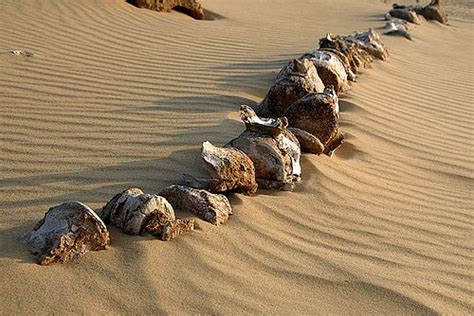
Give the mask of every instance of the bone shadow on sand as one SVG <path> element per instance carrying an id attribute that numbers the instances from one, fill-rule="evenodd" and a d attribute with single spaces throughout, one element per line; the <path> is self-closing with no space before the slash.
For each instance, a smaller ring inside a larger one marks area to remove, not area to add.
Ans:
<path id="1" fill-rule="evenodd" d="M 272 60 L 253 60 L 246 63 L 238 63 L 215 67 L 210 69 L 220 75 L 218 82 L 220 87 L 228 91 L 228 90 L 242 92 L 253 96 L 257 99 L 263 99 L 265 96 L 268 90 L 273 84 L 280 69 L 296 56 L 285 55 L 278 59 Z"/>

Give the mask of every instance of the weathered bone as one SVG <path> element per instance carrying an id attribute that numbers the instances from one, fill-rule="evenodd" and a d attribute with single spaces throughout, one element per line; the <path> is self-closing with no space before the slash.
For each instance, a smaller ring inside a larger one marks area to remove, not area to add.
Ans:
<path id="1" fill-rule="evenodd" d="M 216 225 L 224 224 L 232 213 L 232 209 L 227 197 L 221 194 L 214 194 L 205 190 L 195 189 L 190 187 L 177 185 L 172 185 L 162 190 L 158 195 L 165 197 L 174 208 L 184 210 L 188 210 L 195 214 L 202 219 Z"/>
<path id="2" fill-rule="evenodd" d="M 163 226 L 163 230 L 161 235 L 161 239 L 164 241 L 168 241 L 174 239 L 180 235 L 186 234 L 194 230 L 194 219 L 190 219 L 182 220 L 178 218 L 174 221 L 171 221 L 167 223 Z"/>
<path id="3" fill-rule="evenodd" d="M 343 141 L 343 136 L 339 128 L 338 117 L 337 95 L 332 87 L 327 87 L 324 93 L 318 94 L 310 94 L 296 102 L 289 108 L 285 114 L 289 121 L 290 126 L 298 128 L 307 132 L 318 138 L 324 147 L 324 153 L 331 156 L 333 152 Z"/>
<path id="4" fill-rule="evenodd" d="M 375 30 L 371 28 L 366 32 L 357 32 L 351 35 L 343 36 L 346 41 L 355 43 L 359 45 L 363 49 L 368 52 L 372 56 L 381 60 L 386 60 L 389 54 L 387 49 L 386 49 L 380 36 Z"/>
<path id="5" fill-rule="evenodd" d="M 368 68 L 373 61 L 372 57 L 356 43 L 346 41 L 343 37 L 339 36 L 335 36 L 328 34 L 319 40 L 320 49 L 333 49 L 338 51 L 345 55 L 348 59 L 353 73 L 356 73 L 359 67 Z"/>
<path id="6" fill-rule="evenodd" d="M 346 43 L 349 45 L 353 45 L 353 53 L 352 57 L 358 69 L 359 68 L 369 68 L 373 67 L 371 65 L 374 60 L 374 59 L 368 52 L 361 48 L 359 47 L 361 46 L 354 43 Z"/>
<path id="7" fill-rule="evenodd" d="M 405 20 L 397 19 L 391 19 L 393 20 L 387 22 L 385 26 L 385 30 L 384 34 L 387 35 L 400 35 L 410 40 L 412 39 L 411 36 L 408 31 L 408 27 L 406 25 Z"/>
<path id="8" fill-rule="evenodd" d="M 350 81 L 355 82 L 356 80 L 356 75 L 354 71 L 352 70 L 352 66 L 350 61 L 348 57 L 344 54 L 336 49 L 330 48 L 320 48 L 319 51 L 325 51 L 333 55 L 340 60 L 343 65 L 347 75 L 347 79 Z M 325 90 L 321 91 L 322 92 Z"/>
<path id="9" fill-rule="evenodd" d="M 312 61 L 314 64 L 322 81 L 326 87 L 329 86 L 333 86 L 338 93 L 343 92 L 349 89 L 348 81 L 348 77 L 344 65 L 337 56 L 327 51 L 316 50 L 313 54 L 306 54 L 301 57 L 306 58 Z"/>
<path id="10" fill-rule="evenodd" d="M 198 1 L 194 0 L 128 0 L 126 1 L 140 8 L 144 8 L 161 12 L 170 12 L 174 9 L 181 9 L 189 15 L 194 18 L 200 20 L 204 19 L 204 10 L 202 6 Z"/>
<path id="11" fill-rule="evenodd" d="M 37 223 L 33 230 L 23 236 L 22 242 L 26 244 L 37 258 L 38 263 L 42 265 L 47 265 L 56 262 L 64 263 L 74 261 L 89 251 L 93 251 L 104 250 L 110 242 L 109 233 L 105 225 L 93 210 L 79 202 L 75 201 L 64 203 L 49 209 L 42 220 Z"/>
<path id="12" fill-rule="evenodd" d="M 120 193 L 113 197 L 103 208 L 101 216 L 105 223 L 110 223 L 129 234 L 141 234 L 147 232 L 164 240 L 168 240 L 170 233 L 166 238 L 164 235 L 164 228 L 168 225 L 174 227 L 172 223 L 176 221 L 175 213 L 173 208 L 164 197 L 150 194 L 144 194 L 142 190 L 137 188 L 131 188 Z M 179 232 L 187 232 L 193 230 L 194 223 L 191 219 L 190 221 L 180 221 L 179 230 L 172 235 L 176 237 Z M 180 229 L 184 224 L 188 225 L 186 229 Z"/>
<path id="13" fill-rule="evenodd" d="M 267 95 L 261 104 L 261 114 L 270 117 L 280 117 L 290 105 L 308 93 L 317 92 L 322 92 L 324 89 L 324 85 L 318 75 L 318 72 L 311 61 L 304 59 L 299 60 L 295 59 L 282 69 L 277 76 L 277 81 L 270 89 Z"/>
<path id="14" fill-rule="evenodd" d="M 441 0 L 432 0 L 428 5 L 424 6 L 418 6 L 418 5 L 413 7 L 414 10 L 417 14 L 422 16 L 428 20 L 435 20 L 441 23 L 446 24 L 447 24 L 448 20 L 448 15 L 443 1 Z"/>
<path id="15" fill-rule="evenodd" d="M 300 143 L 301 151 L 306 153 L 310 153 L 318 155 L 322 154 L 324 151 L 324 146 L 318 138 L 310 133 L 298 128 L 294 127 L 289 127 L 288 130 L 293 133 Z"/>
<path id="16" fill-rule="evenodd" d="M 279 136 L 288 125 L 288 121 L 286 117 L 276 118 L 263 118 L 259 117 L 251 107 L 245 105 L 241 105 L 239 114 L 241 119 L 244 123 L 247 130 L 255 132 L 267 134 L 273 136 Z"/>
<path id="17" fill-rule="evenodd" d="M 417 14 L 412 6 L 406 6 L 395 4 L 393 4 L 392 8 L 389 12 L 389 13 L 392 17 L 408 21 L 408 22 L 416 24 L 421 24 L 422 20 Z"/>
<path id="18" fill-rule="evenodd" d="M 295 181 L 298 181 L 301 174 L 300 157 L 300 150 L 298 141 L 294 135 L 286 129 L 288 122 L 285 117 L 275 119 L 259 118 L 249 106 L 242 105 L 240 112 L 241 117 L 246 126 L 246 130 L 238 137 L 229 142 L 225 147 L 232 147 L 237 148 L 244 152 L 254 163 L 257 181 L 260 187 L 267 189 L 274 189 L 289 190 L 293 189 Z"/>
<path id="19" fill-rule="evenodd" d="M 289 154 L 292 160 L 292 164 L 293 176 L 300 177 L 301 173 L 300 160 L 300 152 L 299 143 L 292 133 L 287 131 L 288 123 L 288 119 L 285 117 L 274 119 L 261 118 L 248 106 L 242 105 L 240 109 L 240 116 L 242 120 L 246 125 L 247 130 L 263 133 L 269 132 L 279 143 L 280 149 Z"/>
<path id="20" fill-rule="evenodd" d="M 396 24 L 400 24 L 402 25 L 407 29 L 405 30 L 409 31 L 417 27 L 417 25 L 409 22 L 405 20 L 397 18 L 392 17 L 388 12 L 385 16 L 385 20 L 389 22 L 393 22 Z"/>
<path id="21" fill-rule="evenodd" d="M 204 162 L 204 166 L 211 175 L 211 179 L 198 179 L 185 174 L 185 184 L 192 187 L 200 189 L 206 189 L 214 193 L 222 193 L 230 191 L 239 191 L 247 195 L 251 195 L 256 192 L 258 186 L 255 179 L 255 169 L 252 160 L 243 152 L 235 148 L 221 148 L 214 146 L 209 142 L 204 142 L 202 148 L 201 156 Z"/>
<path id="22" fill-rule="evenodd" d="M 17 50 L 11 50 L 10 53 L 17 56 L 30 57 L 34 57 L 35 54 L 25 50 L 15 49 Z"/>

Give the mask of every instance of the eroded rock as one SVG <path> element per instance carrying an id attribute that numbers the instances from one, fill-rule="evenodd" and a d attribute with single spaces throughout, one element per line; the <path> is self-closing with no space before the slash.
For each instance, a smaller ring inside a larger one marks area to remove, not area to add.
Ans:
<path id="1" fill-rule="evenodd" d="M 275 119 L 271 118 L 262 118 L 256 115 L 254 111 L 248 106 L 242 105 L 240 111 L 241 120 L 246 124 L 246 130 L 236 138 L 230 141 L 226 146 L 237 148 L 245 153 L 253 161 L 255 168 L 257 182 L 261 188 L 268 189 L 293 190 L 295 182 L 299 181 L 301 173 L 299 143 L 296 137 L 292 133 L 287 130 L 288 120 L 284 117 Z"/>
<path id="2" fill-rule="evenodd" d="M 103 208 L 101 216 L 105 223 L 110 223 L 129 234 L 135 235 L 147 232 L 164 240 L 169 240 L 169 236 L 177 236 L 179 232 L 188 232 L 193 230 L 194 224 L 193 220 L 184 221 L 180 220 L 175 224 L 176 219 L 174 210 L 172 206 L 164 197 L 151 194 L 144 194 L 142 190 L 138 188 L 130 188 L 114 196 Z M 168 233 L 165 238 L 164 228 L 169 226 L 172 227 L 179 226 L 178 232 Z M 186 224 L 188 228 L 181 227 Z"/>
<path id="3" fill-rule="evenodd" d="M 201 156 L 204 162 L 204 166 L 211 175 L 211 179 L 198 179 L 185 174 L 185 184 L 195 188 L 208 190 L 214 193 L 222 193 L 232 191 L 238 191 L 248 195 L 254 194 L 257 190 L 258 185 L 256 184 L 255 170 L 252 160 L 243 152 L 235 148 L 222 148 L 214 146 L 209 142 L 204 142 L 202 148 Z"/>
<path id="4" fill-rule="evenodd" d="M 278 73 L 276 83 L 271 87 L 267 95 L 261 104 L 261 115 L 268 117 L 280 117 L 290 105 L 308 93 L 318 92 L 322 92 L 325 86 L 318 75 L 318 73 L 313 63 L 306 59 L 294 59 Z"/>
<path id="5" fill-rule="evenodd" d="M 126 1 L 140 8 L 144 8 L 161 12 L 170 12 L 174 9 L 185 13 L 198 20 L 204 19 L 204 10 L 202 6 L 198 1 L 194 0 L 128 0 Z"/>
<path id="6" fill-rule="evenodd" d="M 187 186 L 173 185 L 162 190 L 158 195 L 165 197 L 174 208 L 184 210 L 188 210 L 202 219 L 215 225 L 219 225 L 224 223 L 228 220 L 230 215 L 232 215 L 232 209 L 229 201 L 225 195 L 211 193 L 205 190 L 192 188 Z"/>
<path id="7" fill-rule="evenodd" d="M 338 119 L 338 100 L 337 95 L 333 87 L 327 87 L 324 93 L 316 94 L 310 94 L 291 105 L 285 114 L 291 127 L 295 127 L 305 131 L 317 137 L 324 147 L 324 153 L 331 156 L 333 151 L 343 143 L 343 135 L 339 128 Z"/>
<path id="8" fill-rule="evenodd" d="M 49 209 L 42 220 L 37 223 L 33 230 L 23 236 L 22 242 L 26 244 L 37 258 L 38 263 L 42 265 L 46 265 L 57 262 L 65 263 L 74 261 L 89 251 L 105 250 L 107 246 L 110 242 L 109 233 L 105 225 L 95 212 L 87 206 L 77 201 L 63 203 Z"/>

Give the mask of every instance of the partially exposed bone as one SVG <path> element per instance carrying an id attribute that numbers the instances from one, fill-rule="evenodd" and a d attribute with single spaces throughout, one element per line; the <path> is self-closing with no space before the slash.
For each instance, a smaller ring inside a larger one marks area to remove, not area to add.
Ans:
<path id="1" fill-rule="evenodd" d="M 391 21 L 387 22 L 385 26 L 385 30 L 384 34 L 387 35 L 400 35 L 410 40 L 412 39 L 410 34 L 408 33 L 408 29 L 405 23 L 401 23 L 397 21 L 405 21 L 403 20 L 398 19 L 394 19 Z"/>
<path id="2" fill-rule="evenodd" d="M 254 131 L 265 134 L 267 132 L 275 138 L 279 143 L 280 149 L 289 154 L 292 160 L 292 168 L 293 176 L 300 177 L 301 173 L 300 160 L 300 150 L 298 141 L 294 135 L 286 129 L 288 125 L 288 121 L 286 117 L 284 117 L 273 119 L 260 118 L 249 106 L 242 105 L 240 109 L 240 116 L 242 120 L 246 125 L 247 130 Z"/>
<path id="3" fill-rule="evenodd" d="M 421 24 L 422 20 L 417 14 L 412 6 L 407 6 L 395 4 L 393 4 L 392 8 L 389 12 L 389 13 L 392 17 L 402 19 L 415 24 Z"/>
<path id="4" fill-rule="evenodd" d="M 366 51 L 361 48 L 359 44 L 353 42 L 349 42 L 341 36 L 335 36 L 328 34 L 319 40 L 320 49 L 333 49 L 338 51 L 345 55 L 349 61 L 351 68 L 352 72 L 355 74 L 360 67 L 368 68 L 373 61 L 373 59 Z"/>
<path id="5" fill-rule="evenodd" d="M 17 56 L 32 57 L 34 56 L 34 53 L 28 52 L 30 51 L 20 50 L 14 50 L 10 51 L 10 53 Z"/>
<path id="6" fill-rule="evenodd" d="M 205 190 L 195 189 L 190 187 L 177 185 L 172 185 L 162 190 L 158 195 L 165 197 L 174 208 L 184 210 L 188 210 L 202 219 L 216 225 L 224 224 L 232 213 L 232 209 L 227 197 L 221 194 L 214 194 Z"/>
<path id="7" fill-rule="evenodd" d="M 413 29 L 416 28 L 417 25 L 409 22 L 405 20 L 393 17 L 388 13 L 385 16 L 385 20 L 389 22 L 393 22 L 396 24 L 402 24 L 408 31 Z"/>
<path id="8" fill-rule="evenodd" d="M 315 154 L 318 155 L 322 154 L 324 151 L 324 146 L 318 138 L 310 133 L 298 128 L 294 127 L 289 127 L 288 130 L 293 133 L 298 140 L 300 144 L 302 152 Z"/>
<path id="9" fill-rule="evenodd" d="M 422 16 L 428 20 L 435 20 L 441 23 L 446 24 L 447 24 L 448 20 L 448 15 L 443 1 L 441 0 L 432 0 L 428 5 L 424 6 L 418 6 L 418 5 L 413 7 L 416 13 Z"/>
<path id="10" fill-rule="evenodd" d="M 176 220 L 174 209 L 168 201 L 163 197 L 156 195 L 148 194 L 144 194 L 142 190 L 137 188 L 131 188 L 120 193 L 113 197 L 103 208 L 101 215 L 104 222 L 112 224 L 129 234 L 140 234 L 147 232 L 164 240 L 163 232 L 165 227 Z M 189 229 L 183 231 L 190 231 L 193 227 L 193 223 L 188 220 Z M 174 232 L 173 236 L 178 235 Z"/>
<path id="11" fill-rule="evenodd" d="M 346 71 L 348 80 L 354 82 L 356 81 L 356 75 L 354 71 L 352 70 L 352 66 L 348 57 L 344 54 L 336 49 L 330 48 L 320 48 L 318 50 L 327 52 L 334 55 L 341 61 Z"/>
<path id="12" fill-rule="evenodd" d="M 380 36 L 373 28 L 366 32 L 357 32 L 351 35 L 343 36 L 346 41 L 353 42 L 359 45 L 363 49 L 368 52 L 372 56 L 381 60 L 386 60 L 388 56 L 388 50 L 386 49 Z"/>
<path id="13" fill-rule="evenodd" d="M 357 55 L 356 53 L 355 58 L 362 67 L 367 68 L 371 68 L 371 64 L 374 60 L 373 58 L 368 52 L 361 48 L 358 48 L 357 51 Z M 359 47 L 358 45 L 355 47 Z"/>
<path id="14" fill-rule="evenodd" d="M 176 238 L 177 236 L 185 234 L 190 232 L 194 230 L 194 219 L 190 219 L 182 220 L 178 218 L 174 221 L 171 221 L 167 223 L 163 226 L 163 231 L 161 235 L 161 239 L 164 241 L 168 241 Z"/>
<path id="15" fill-rule="evenodd" d="M 348 78 L 344 65 L 337 56 L 327 51 L 316 50 L 313 54 L 306 54 L 301 57 L 304 58 L 308 58 L 313 62 L 317 69 L 319 75 L 325 86 L 333 86 L 338 93 L 343 92 L 349 89 Z"/>
<path id="16" fill-rule="evenodd" d="M 245 153 L 254 163 L 257 181 L 260 187 L 268 189 L 275 189 L 275 188 L 287 190 L 292 189 L 295 181 L 298 181 L 301 174 L 300 157 L 300 150 L 298 141 L 294 135 L 286 129 L 288 122 L 286 118 L 271 119 L 259 118 L 249 106 L 241 105 L 240 116 L 246 125 L 246 130 L 240 136 L 229 142 L 225 147 L 234 147 L 239 149 Z"/>
<path id="17" fill-rule="evenodd" d="M 308 93 L 317 92 L 322 92 L 324 89 L 324 85 L 318 75 L 318 72 L 311 61 L 304 59 L 299 60 L 295 59 L 282 69 L 278 75 L 276 83 L 271 87 L 267 95 L 261 104 L 262 109 L 261 114 L 270 117 L 280 117 L 290 105 Z"/>
<path id="18" fill-rule="evenodd" d="M 288 118 L 290 126 L 298 128 L 312 134 L 320 140 L 324 147 L 324 153 L 329 155 L 343 142 L 343 135 L 339 128 L 337 108 L 336 104 L 337 100 L 335 92 L 332 87 L 327 87 L 324 93 L 318 94 L 310 94 L 296 102 L 289 108 L 285 114 Z"/>
<path id="19" fill-rule="evenodd" d="M 295 136 L 288 130 L 286 130 L 281 134 L 277 138 L 280 142 L 281 149 L 289 153 L 292 163 L 292 169 L 294 181 L 299 181 L 301 176 L 301 164 L 300 166 L 301 151 L 299 142 Z"/>
<path id="20" fill-rule="evenodd" d="M 235 148 L 221 148 L 214 146 L 209 142 L 204 142 L 202 148 L 201 156 L 204 162 L 205 167 L 211 175 L 211 179 L 207 180 L 197 179 L 186 175 L 185 183 L 189 186 L 201 189 L 206 189 L 215 193 L 221 193 L 231 191 L 239 191 L 248 195 L 254 194 L 257 190 L 257 184 L 255 178 L 255 169 L 252 160 L 243 152 Z"/>
<path id="21" fill-rule="evenodd" d="M 284 129 L 288 126 L 288 122 L 285 117 L 277 118 L 262 118 L 258 116 L 255 112 L 250 106 L 242 105 L 240 108 L 240 118 L 244 123 L 247 130 L 256 132 L 263 133 L 273 136 L 280 135 Z"/>
<path id="22" fill-rule="evenodd" d="M 144 8 L 161 12 L 170 12 L 174 9 L 181 9 L 189 15 L 194 18 L 200 20 L 204 19 L 204 10 L 202 6 L 198 1 L 194 0 L 128 0 L 126 1 L 140 8 Z"/>
<path id="23" fill-rule="evenodd" d="M 67 202 L 49 209 L 42 220 L 38 222 L 33 230 L 23 236 L 22 241 L 29 247 L 31 251 L 37 258 L 39 264 L 46 265 L 56 262 L 63 263 L 73 261 L 77 259 L 89 251 L 104 250 L 110 242 L 109 233 L 105 225 L 93 210 L 79 202 Z"/>

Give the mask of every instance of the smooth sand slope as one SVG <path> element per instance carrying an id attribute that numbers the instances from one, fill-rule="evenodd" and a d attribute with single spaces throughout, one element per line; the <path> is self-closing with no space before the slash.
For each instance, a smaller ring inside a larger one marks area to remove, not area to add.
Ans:
<path id="1" fill-rule="evenodd" d="M 237 113 L 240 103 L 251 104 L 263 98 L 279 69 L 289 60 L 313 49 L 317 40 L 327 32 L 344 34 L 384 24 L 379 19 L 390 6 L 378 0 L 297 1 L 289 0 L 202 0 L 205 7 L 224 18 L 199 22 L 179 13 L 161 14 L 133 8 L 121 0 L 8 0 L 0 2 L 0 313 L 158 313 L 302 313 L 467 314 L 473 312 L 473 172 L 473 23 L 451 18 L 451 27 L 428 22 L 413 31 L 414 42 L 400 37 L 383 37 L 392 52 L 388 63 L 377 62 L 372 69 L 362 72 L 359 81 L 341 102 L 341 121 L 348 140 L 333 158 L 310 156 L 303 157 L 303 181 L 294 192 L 264 192 L 253 198 L 233 194 L 234 215 L 227 225 L 218 228 L 199 220 L 196 232 L 171 242 L 161 242 L 149 236 L 129 237 L 112 228 L 112 246 L 108 251 L 88 253 L 78 264 L 39 266 L 16 238 L 40 219 L 48 208 L 66 200 L 79 200 L 98 210 L 117 192 L 136 185 L 151 193 L 180 180 L 182 172 L 205 176 L 199 157 L 201 142 L 208 140 L 221 146 L 244 130 Z M 10 49 L 26 49 L 36 54 L 32 59 L 7 53 Z"/>

